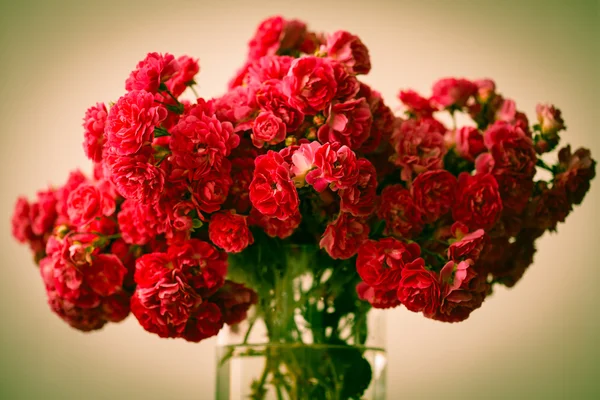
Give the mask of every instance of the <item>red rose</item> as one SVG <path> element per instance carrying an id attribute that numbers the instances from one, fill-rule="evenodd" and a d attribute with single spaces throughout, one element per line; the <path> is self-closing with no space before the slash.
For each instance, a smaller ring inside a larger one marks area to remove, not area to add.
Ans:
<path id="1" fill-rule="evenodd" d="M 69 176 L 66 183 L 55 191 L 56 205 L 56 211 L 58 215 L 60 221 L 56 221 L 62 223 L 68 220 L 67 207 L 67 203 L 69 195 L 73 191 L 81 184 L 89 180 L 79 170 L 75 170 L 70 172 Z"/>
<path id="2" fill-rule="evenodd" d="M 477 156 L 486 150 L 485 148 L 483 135 L 481 133 L 477 128 L 465 126 L 459 129 L 456 133 L 455 139 L 456 143 L 456 152 L 463 158 L 470 161 L 474 161 Z"/>
<path id="3" fill-rule="evenodd" d="M 174 265 L 182 271 L 189 284 L 200 294 L 204 297 L 210 296 L 224 284 L 227 271 L 227 254 L 218 250 L 213 246 L 206 242 L 195 239 L 191 239 L 179 245 L 171 245 L 167 250 L 169 258 L 174 261 Z"/>
<path id="4" fill-rule="evenodd" d="M 394 163 L 402 168 L 402 179 L 406 181 L 410 181 L 413 175 L 421 173 L 430 170 L 434 170 L 443 168 L 443 158 L 446 152 L 444 138 L 445 128 L 437 121 L 433 119 L 411 119 L 403 121 L 393 133 L 392 140 L 396 153 L 393 159 Z"/>
<path id="5" fill-rule="evenodd" d="M 417 235 L 423 230 L 423 225 L 422 214 L 419 209 L 415 204 L 410 192 L 400 184 L 388 186 L 382 191 L 381 195 L 379 208 L 377 212 L 377 216 L 385 221 L 385 234 L 395 236 L 401 238 L 409 238 Z"/>
<path id="6" fill-rule="evenodd" d="M 464 223 L 470 230 L 483 229 L 488 230 L 498 221 L 503 207 L 498 189 L 498 185 L 492 174 L 477 174 L 472 176 L 465 172 L 459 175 L 456 201 L 452 209 L 452 213 L 454 220 Z"/>
<path id="7" fill-rule="evenodd" d="M 250 185 L 250 199 L 253 205 L 259 212 L 268 217 L 273 217 L 284 220 L 297 213 L 299 202 L 298 194 L 290 176 L 289 166 L 284 161 L 280 154 L 270 150 L 267 154 L 257 157 L 255 161 L 255 169 L 253 179 Z"/>
<path id="8" fill-rule="evenodd" d="M 123 239 L 127 244 L 144 245 L 150 242 L 159 235 L 166 232 L 166 226 L 167 222 L 165 216 L 157 212 L 157 206 L 149 204 L 143 204 L 130 200 L 125 200 L 122 204 L 119 212 L 117 216 L 119 227 Z"/>
<path id="9" fill-rule="evenodd" d="M 263 111 L 258 115 L 254 121 L 252 129 L 253 134 L 251 136 L 253 144 L 260 149 L 266 143 L 270 145 L 275 145 L 285 140 L 286 134 L 286 126 L 283 121 L 272 113 Z"/>
<path id="10" fill-rule="evenodd" d="M 283 81 L 284 92 L 289 98 L 290 103 L 304 113 L 311 115 L 326 108 L 334 97 L 337 89 L 336 82 L 332 66 L 329 60 L 317 57 L 308 56 L 294 60 L 287 75 Z"/>
<path id="11" fill-rule="evenodd" d="M 154 285 L 147 287 L 138 286 L 131 300 L 131 311 L 145 330 L 163 337 L 179 337 L 185 329 L 191 313 L 196 306 L 200 304 L 201 299 L 185 281 L 178 270 L 169 270 L 165 267 L 165 272 Z"/>
<path id="12" fill-rule="evenodd" d="M 373 308 L 380 309 L 388 309 L 396 307 L 401 304 L 397 296 L 397 290 L 395 289 L 385 291 L 376 289 L 368 285 L 364 282 L 360 282 L 356 288 L 359 299 L 364 300 L 369 302 Z"/>
<path id="13" fill-rule="evenodd" d="M 407 112 L 413 115 L 421 118 L 424 117 L 431 117 L 435 109 L 431 104 L 430 100 L 421 96 L 421 95 L 416 92 L 412 90 L 403 90 L 405 91 L 400 91 L 398 97 L 405 107 Z"/>
<path id="14" fill-rule="evenodd" d="M 430 100 L 441 108 L 456 107 L 461 108 L 465 106 L 470 97 L 476 94 L 479 88 L 472 82 L 465 79 L 448 78 L 439 80 L 435 83 L 432 89 L 433 94 Z"/>
<path id="15" fill-rule="evenodd" d="M 190 318 L 182 335 L 185 340 L 192 342 L 198 342 L 202 340 L 216 335 L 223 326 L 224 321 L 223 320 L 221 311 L 215 303 L 204 301 Z"/>
<path id="16" fill-rule="evenodd" d="M 135 70 L 131 72 L 130 76 L 126 82 L 126 91 L 141 90 L 148 92 L 155 93 L 159 90 L 159 85 L 168 80 L 179 71 L 180 65 L 173 55 L 167 53 L 163 55 L 154 52 L 147 55 L 146 58 L 138 63 Z"/>
<path id="17" fill-rule="evenodd" d="M 116 156 L 111 154 L 107 157 L 106 161 L 110 171 L 110 177 L 120 194 L 127 199 L 142 203 L 154 204 L 159 200 L 164 188 L 164 172 L 151 163 L 152 158 L 147 155 L 140 154 L 129 156 Z"/>
<path id="18" fill-rule="evenodd" d="M 122 288 L 124 278 L 127 272 L 127 270 L 117 256 L 113 254 L 100 254 L 92 258 L 92 263 L 84 269 L 84 278 L 92 290 L 101 296 L 109 296 L 115 293 Z"/>
<path id="19" fill-rule="evenodd" d="M 214 100 L 215 114 L 220 121 L 226 121 L 233 124 L 235 132 L 251 129 L 251 124 L 252 116 L 258 109 L 255 96 L 256 90 L 256 86 L 238 86 L 231 90 L 221 97 Z"/>
<path id="20" fill-rule="evenodd" d="M 223 317 L 223 321 L 229 325 L 233 325 L 241 322 L 246 319 L 249 308 L 258 302 L 258 298 L 257 293 L 253 290 L 244 286 L 244 285 L 227 280 L 223 286 L 209 299 L 219 306 Z"/>
<path id="21" fill-rule="evenodd" d="M 208 230 L 210 240 L 217 246 L 229 253 L 237 253 L 242 251 L 249 245 L 253 243 L 253 237 L 247 225 L 247 217 L 226 211 L 223 211 L 212 215 Z"/>
<path id="22" fill-rule="evenodd" d="M 405 244 L 393 238 L 385 238 L 378 241 L 370 240 L 363 243 L 359 249 L 356 264 L 357 272 L 366 284 L 378 291 L 383 292 L 387 292 L 391 290 L 396 290 L 401 277 L 401 272 L 404 267 L 418 258 L 420 254 L 420 247 L 417 243 Z"/>
<path id="23" fill-rule="evenodd" d="M 254 60 L 267 55 L 273 55 L 279 52 L 291 51 L 302 45 L 306 32 L 306 26 L 303 22 L 296 20 L 286 20 L 279 16 L 274 16 L 261 22 L 254 36 L 249 43 L 249 59 Z"/>
<path id="24" fill-rule="evenodd" d="M 292 235 L 301 222 L 302 217 L 299 211 L 284 220 L 273 217 L 267 217 L 254 208 L 251 209 L 249 222 L 253 225 L 259 226 L 271 237 L 279 237 L 280 239 L 284 239 Z"/>
<path id="25" fill-rule="evenodd" d="M 231 186 L 233 182 L 231 176 L 231 166 L 228 159 L 224 159 L 219 169 L 214 169 L 199 177 L 191 183 L 192 198 L 191 200 L 197 208 L 199 213 L 212 213 L 218 211 L 226 200 Z"/>
<path id="26" fill-rule="evenodd" d="M 412 185 L 411 190 L 415 205 L 419 208 L 423 216 L 423 220 L 427 223 L 432 223 L 450 211 L 454 201 L 457 180 L 452 174 L 445 170 L 438 170 L 434 171 L 427 171 L 417 176 Z"/>
<path id="27" fill-rule="evenodd" d="M 83 125 L 84 129 L 84 137 L 85 139 L 83 145 L 86 156 L 91 160 L 96 162 L 101 161 L 104 145 L 106 138 L 104 132 L 108 113 L 106 107 L 103 103 L 97 103 L 96 105 L 89 108 L 86 112 Z"/>
<path id="28" fill-rule="evenodd" d="M 79 227 L 85 226 L 93 221 L 93 220 L 102 216 L 109 216 L 114 213 L 116 207 L 115 203 L 115 199 L 110 196 L 109 193 L 103 192 L 97 187 L 91 184 L 83 184 L 79 186 L 69 195 L 67 203 L 67 212 L 72 223 Z"/>
<path id="29" fill-rule="evenodd" d="M 31 204 L 29 210 L 30 211 L 29 218 L 31 222 L 31 229 L 35 235 L 42 236 L 51 232 L 54 226 L 57 216 L 57 193 L 53 190 L 50 189 L 45 191 L 39 191 L 37 194 L 37 201 Z"/>
<path id="30" fill-rule="evenodd" d="M 276 117 L 280 119 L 285 125 L 285 131 L 290 132 L 295 131 L 304 120 L 304 114 L 296 108 L 290 105 L 288 98 L 283 92 L 281 81 L 270 80 L 263 83 L 256 92 L 256 102 L 259 106 L 261 110 L 272 113 Z M 285 139 L 285 132 L 282 134 L 280 133 Z"/>
<path id="31" fill-rule="evenodd" d="M 281 16 L 274 16 L 261 22 L 249 44 L 249 59 L 254 60 L 266 55 L 274 55 L 279 48 L 280 42 L 283 32 L 284 26 L 286 22 Z"/>
<path id="32" fill-rule="evenodd" d="M 377 177 L 375 168 L 371 162 L 366 159 L 362 158 L 357 160 L 358 174 L 358 178 L 356 183 L 348 188 L 342 189 L 338 192 L 340 199 L 340 211 L 347 212 L 355 216 L 369 216 L 375 210 L 377 183 Z"/>
<path id="33" fill-rule="evenodd" d="M 337 31 L 327 37 L 327 41 L 325 47 L 328 56 L 340 62 L 346 66 L 351 73 L 358 74 L 367 74 L 371 68 L 371 64 L 368 49 L 357 36 L 353 35 L 346 31 Z"/>
<path id="34" fill-rule="evenodd" d="M 456 238 L 450 245 L 447 253 L 448 259 L 455 261 L 470 259 L 474 261 L 477 261 L 481 253 L 486 242 L 487 237 L 485 232 L 482 228 L 469 233 L 467 227 L 459 222 L 452 225 L 452 235 Z"/>
<path id="35" fill-rule="evenodd" d="M 159 125 L 167 116 L 167 111 L 163 106 L 157 105 L 154 101 L 154 96 L 150 93 L 136 90 L 128 93 L 120 98 L 111 108 L 108 115 L 106 129 L 107 145 L 116 155 L 129 155 L 138 152 L 142 146 L 152 143 L 154 127 Z"/>
<path id="36" fill-rule="evenodd" d="M 314 168 L 306 174 L 306 182 L 314 187 L 318 192 L 322 192 L 329 187 L 334 190 L 349 188 L 357 182 L 359 172 L 357 162 L 356 156 L 352 150 L 346 146 L 332 145 L 327 143 L 315 150 L 314 157 Z M 299 159 L 294 157 L 298 152 L 293 156 L 293 160 L 297 161 Z"/>
<path id="37" fill-rule="evenodd" d="M 11 220 L 12 234 L 15 239 L 22 243 L 32 240 L 35 236 L 31 228 L 30 211 L 30 205 L 27 199 L 23 197 L 19 197 L 15 205 L 14 211 Z"/>
<path id="38" fill-rule="evenodd" d="M 436 273 L 426 269 L 424 260 L 419 258 L 403 267 L 401 274 L 401 278 L 398 289 L 397 294 L 399 301 L 409 310 L 415 312 L 423 312 L 424 316 L 429 317 L 433 316 L 439 307 L 441 299 L 441 293 L 439 279 Z"/>
<path id="39" fill-rule="evenodd" d="M 350 100 L 344 103 L 338 103 L 333 105 L 326 113 L 327 119 L 324 125 L 319 128 L 317 135 L 320 142 L 325 143 L 337 143 L 348 146 L 352 149 L 359 149 L 369 136 L 373 119 L 369 106 L 364 98 L 354 100 Z"/>
<path id="40" fill-rule="evenodd" d="M 321 249 L 325 249 L 332 259 L 347 259 L 355 255 L 361 245 L 368 237 L 370 230 L 368 225 L 359 219 L 345 213 L 340 213 L 337 219 L 329 223 L 319 243 Z"/>
<path id="41" fill-rule="evenodd" d="M 166 86 L 175 97 L 179 97 L 185 90 L 189 86 L 195 83 L 194 81 L 195 75 L 199 72 L 200 68 L 198 60 L 184 55 L 178 58 L 177 61 L 180 67 L 178 72 L 176 73 L 166 82 Z"/>
<path id="42" fill-rule="evenodd" d="M 232 150 L 238 146 L 240 141 L 239 136 L 233 132 L 233 125 L 228 122 L 222 122 L 213 116 L 207 115 L 205 107 L 201 105 L 194 105 L 186 111 L 172 131 L 171 140 L 169 146 L 172 152 L 170 159 L 178 170 L 186 170 L 195 179 L 208 172 L 211 168 L 219 166 L 223 158 L 229 156 Z"/>

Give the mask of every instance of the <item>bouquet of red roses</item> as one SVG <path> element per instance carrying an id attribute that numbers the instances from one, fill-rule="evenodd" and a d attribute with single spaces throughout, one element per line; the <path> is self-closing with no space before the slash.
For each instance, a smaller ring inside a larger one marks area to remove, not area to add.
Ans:
<path id="1" fill-rule="evenodd" d="M 358 321 L 371 309 L 401 306 L 440 321 L 454 322 L 466 319 L 499 284 L 513 287 L 533 260 L 536 239 L 565 220 L 573 206 L 581 203 L 596 172 L 589 150 L 564 147 L 546 161 L 547 154 L 557 149 L 564 126 L 559 109 L 539 104 L 533 127 L 512 100 L 498 93 L 493 80 L 439 79 L 428 97 L 407 89 L 398 93 L 405 112 L 396 116 L 376 91 L 358 79 L 371 69 L 368 49 L 357 36 L 342 30 L 329 35 L 310 31 L 303 22 L 275 17 L 263 21 L 250 42 L 247 60 L 223 96 L 207 100 L 197 96 L 194 87 L 199 65 L 194 57 L 149 53 L 132 71 L 125 83 L 126 93 L 108 106 L 100 102 L 87 110 L 84 119 L 84 152 L 95 163 L 92 177 L 75 170 L 64 185 L 40 191 L 34 202 L 19 198 L 12 222 L 14 238 L 30 245 L 44 281 L 51 309 L 73 327 L 87 332 L 123 319 L 131 312 L 147 332 L 196 341 L 215 335 L 226 324 L 234 325 L 245 319 L 251 306 L 257 304 L 253 318 L 264 319 L 271 341 L 299 341 L 297 317 L 284 311 L 280 295 L 297 277 L 310 278 L 290 308 L 301 310 L 315 342 L 340 343 L 346 340 L 341 326 L 351 316 L 353 333 L 362 331 Z M 462 127 L 455 123 L 458 113 L 470 120 Z M 184 94 L 188 88 L 195 94 L 190 102 Z"/>

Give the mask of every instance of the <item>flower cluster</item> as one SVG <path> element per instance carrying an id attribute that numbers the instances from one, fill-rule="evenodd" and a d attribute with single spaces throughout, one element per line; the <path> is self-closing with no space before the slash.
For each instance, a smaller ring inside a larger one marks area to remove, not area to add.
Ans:
<path id="1" fill-rule="evenodd" d="M 429 98 L 407 89 L 398 94 L 406 113 L 396 116 L 377 92 L 359 79 L 372 68 L 367 47 L 357 36 L 342 30 L 329 35 L 310 31 L 304 22 L 275 17 L 262 21 L 250 42 L 247 59 L 224 95 L 211 99 L 183 99 L 200 68 L 196 59 L 152 52 L 139 62 L 125 82 L 125 93 L 109 106 L 99 103 L 86 110 L 84 121 L 84 152 L 95 165 L 92 179 L 74 171 L 64 186 L 39 192 L 34 202 L 18 199 L 12 221 L 13 237 L 30 245 L 42 273 L 52 310 L 73 326 L 82 330 L 98 329 L 108 321 L 121 321 L 131 311 L 147 332 L 196 341 L 215 335 L 224 324 L 238 324 L 258 300 L 253 289 L 228 279 L 227 253 L 242 253 L 260 241 L 281 244 L 313 244 L 332 259 L 356 262 L 357 296 L 379 309 L 404 306 L 429 318 L 451 322 L 463 320 L 482 303 L 495 284 L 514 285 L 532 261 L 535 240 L 564 221 L 574 205 L 581 203 L 595 175 L 595 163 L 587 149 L 562 148 L 554 165 L 542 159 L 557 147 L 565 126 L 560 111 L 551 105 L 539 105 L 533 127 L 512 101 L 498 93 L 493 80 L 442 79 L 434 84 Z M 470 117 L 470 123 L 461 127 L 443 122 L 443 115 L 460 114 Z M 535 180 L 539 169 L 547 170 L 548 178 Z"/>

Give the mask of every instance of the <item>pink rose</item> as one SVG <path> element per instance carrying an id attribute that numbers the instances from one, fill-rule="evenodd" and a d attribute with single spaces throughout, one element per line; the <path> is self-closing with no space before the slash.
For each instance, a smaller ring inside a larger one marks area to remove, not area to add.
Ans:
<path id="1" fill-rule="evenodd" d="M 448 78 L 439 80 L 435 83 L 432 89 L 433 94 L 430 100 L 441 108 L 455 107 L 460 108 L 464 107 L 471 96 L 475 95 L 479 88 L 472 82 L 465 79 Z"/>
<path id="2" fill-rule="evenodd" d="M 549 135 L 555 134 L 559 131 L 565 129 L 564 122 L 561 115 L 561 111 L 552 105 L 546 104 L 538 104 L 536 107 L 536 112 L 538 120 L 542 134 Z"/>

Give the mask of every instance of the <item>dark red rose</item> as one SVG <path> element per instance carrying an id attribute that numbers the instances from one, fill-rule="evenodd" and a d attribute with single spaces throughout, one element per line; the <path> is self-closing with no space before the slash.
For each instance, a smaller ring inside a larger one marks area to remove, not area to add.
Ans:
<path id="1" fill-rule="evenodd" d="M 457 180 L 452 174 L 445 170 L 438 170 L 434 171 L 429 171 L 419 174 L 412 184 L 411 191 L 415 204 L 422 213 L 424 222 L 429 223 L 434 222 L 444 215 L 449 212 L 454 202 Z"/>
<path id="2" fill-rule="evenodd" d="M 415 204 L 410 192 L 400 184 L 388 186 L 382 191 L 377 216 L 385 221 L 385 234 L 392 235 L 401 238 L 409 238 L 417 235 L 423 230 L 423 217 L 421 212 Z"/>
<path id="3" fill-rule="evenodd" d="M 502 201 L 498 189 L 498 184 L 495 179 L 491 174 L 477 174 L 472 176 L 465 172 L 459 174 L 456 196 L 456 201 L 452 211 L 454 220 L 464 223 L 470 230 L 483 229 L 490 229 L 498 220 L 502 211 L 503 207 Z"/>

